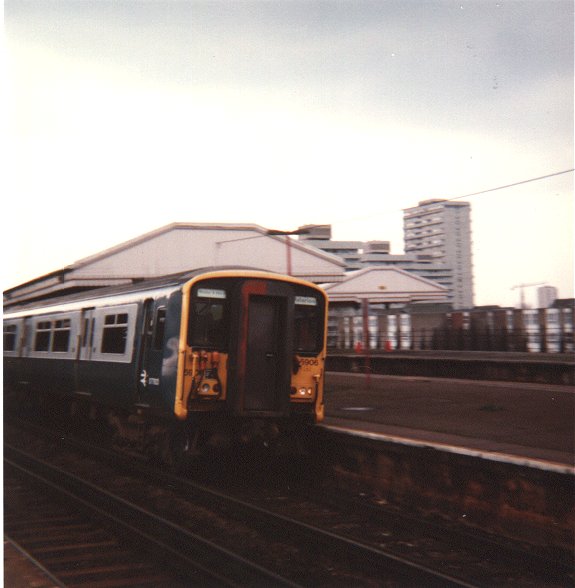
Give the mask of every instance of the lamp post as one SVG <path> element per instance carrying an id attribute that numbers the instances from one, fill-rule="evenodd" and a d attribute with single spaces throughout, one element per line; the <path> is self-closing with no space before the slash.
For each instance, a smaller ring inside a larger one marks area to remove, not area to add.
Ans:
<path id="1" fill-rule="evenodd" d="M 292 231 L 287 231 L 275 230 L 271 229 L 266 231 L 267 235 L 285 236 L 286 240 L 286 257 L 287 273 L 290 277 L 292 274 L 292 266 L 291 245 L 291 241 L 290 236 L 295 235 L 301 235 L 310 233 L 309 228 L 302 228 Z"/>
<path id="2" fill-rule="evenodd" d="M 222 244 L 240 241 L 244 241 L 254 239 L 261 238 L 265 236 L 286 236 L 287 275 L 292 275 L 291 244 L 291 240 L 289 237 L 292 235 L 301 235 L 310 233 L 310 227 L 305 228 L 301 228 L 293 231 L 286 231 L 269 229 L 264 231 L 263 234 L 252 236 L 215 242 L 216 248 L 216 264 L 217 266 L 218 252 L 219 248 Z"/>

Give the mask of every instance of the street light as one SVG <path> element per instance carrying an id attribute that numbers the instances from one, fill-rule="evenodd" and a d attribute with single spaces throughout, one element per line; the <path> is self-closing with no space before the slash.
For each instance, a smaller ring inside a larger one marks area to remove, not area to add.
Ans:
<path id="1" fill-rule="evenodd" d="M 292 274 L 292 268 L 291 245 L 291 241 L 290 236 L 295 235 L 300 235 L 309 234 L 310 230 L 309 228 L 302 228 L 292 231 L 287 231 L 275 230 L 271 229 L 266 231 L 266 234 L 272 236 L 285 236 L 286 238 L 287 273 L 290 277 Z"/>
<path id="2" fill-rule="evenodd" d="M 310 234 L 312 226 L 307 226 L 309 227 L 302 228 L 292 231 L 286 231 L 270 229 L 264 230 L 263 234 L 252 236 L 226 240 L 215 242 L 216 248 L 216 263 L 217 265 L 218 254 L 217 252 L 222 244 L 241 241 L 256 239 L 266 236 L 285 236 L 286 238 L 287 274 L 291 276 L 292 274 L 291 245 L 291 240 L 288 236 L 295 235 L 299 235 Z"/>

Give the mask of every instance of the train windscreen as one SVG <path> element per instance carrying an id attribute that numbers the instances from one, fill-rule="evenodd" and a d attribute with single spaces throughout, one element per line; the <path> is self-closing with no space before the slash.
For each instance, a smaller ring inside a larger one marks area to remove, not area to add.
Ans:
<path id="1" fill-rule="evenodd" d="M 322 349 L 323 329 L 323 303 L 319 296 L 313 293 L 307 293 L 295 295 L 294 334 L 295 351 L 299 353 L 317 353 Z"/>
<path id="2" fill-rule="evenodd" d="M 229 336 L 229 323 L 228 298 L 226 290 L 218 288 L 212 288 L 198 287 L 193 293 L 191 307 L 191 316 L 188 341 L 191 346 L 223 350 L 227 347 Z"/>
<path id="3" fill-rule="evenodd" d="M 198 347 L 223 351 L 228 350 L 230 335 L 230 291 L 219 283 L 205 284 L 194 287 L 191 294 L 190 318 L 188 336 L 188 344 L 192 347 Z M 294 352 L 316 354 L 323 348 L 323 336 L 324 302 L 322 297 L 312 290 L 299 289 L 295 292 L 294 323 Z"/>

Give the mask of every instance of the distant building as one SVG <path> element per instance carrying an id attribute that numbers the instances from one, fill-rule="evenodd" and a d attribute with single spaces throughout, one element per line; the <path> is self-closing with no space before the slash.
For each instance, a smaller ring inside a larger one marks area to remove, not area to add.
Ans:
<path id="1" fill-rule="evenodd" d="M 538 300 L 538 308 L 547 308 L 552 306 L 555 301 L 558 297 L 558 291 L 556 287 L 550 286 L 544 286 L 538 288 L 537 292 Z"/>
<path id="2" fill-rule="evenodd" d="M 331 225 L 307 225 L 299 227 L 298 232 L 299 234 L 298 239 L 303 242 L 319 249 L 327 253 L 340 257 L 345 263 L 346 271 L 361 269 L 363 267 L 361 259 L 365 243 L 361 241 L 335 241 L 331 239 Z"/>
<path id="3" fill-rule="evenodd" d="M 469 209 L 469 203 L 455 203 L 444 201 L 427 201 L 414 208 L 405 210 L 404 229 L 406 254 L 390 254 L 390 241 L 339 241 L 331 239 L 331 225 L 309 225 L 300 227 L 301 234 L 299 239 L 325 252 L 341 257 L 346 262 L 346 271 L 352 271 L 370 267 L 394 267 L 433 281 L 447 289 L 447 300 L 457 309 L 473 307 L 473 290 Z"/>
<path id="4" fill-rule="evenodd" d="M 341 349 L 349 349 L 366 342 L 367 335 L 371 349 L 410 349 L 412 344 L 410 317 L 405 310 L 411 305 L 424 302 L 435 306 L 445 300 L 448 291 L 437 283 L 397 268 L 381 267 L 366 267 L 360 270 L 347 272 L 343 281 L 323 286 L 329 298 L 328 344 L 330 348 Z M 366 318 L 369 325 L 366 332 Z"/>
<path id="5" fill-rule="evenodd" d="M 408 304 L 418 302 L 444 302 L 447 294 L 446 289 L 434 282 L 397 268 L 383 267 L 368 267 L 361 270 L 346 273 L 344 279 L 336 283 L 322 285 L 330 298 L 330 308 L 335 309 L 338 305 L 360 307 L 364 302 L 368 301 L 371 307 L 389 308 L 394 307 L 402 307 Z"/>
<path id="6" fill-rule="evenodd" d="M 449 288 L 449 300 L 456 309 L 473 307 L 473 279 L 470 204 L 466 202 L 457 202 L 439 199 L 421 201 L 418 206 L 404 210 L 404 242 L 406 255 L 424 256 L 436 267 L 443 268 L 445 272 L 442 284 Z M 417 271 L 418 275 L 424 275 Z"/>

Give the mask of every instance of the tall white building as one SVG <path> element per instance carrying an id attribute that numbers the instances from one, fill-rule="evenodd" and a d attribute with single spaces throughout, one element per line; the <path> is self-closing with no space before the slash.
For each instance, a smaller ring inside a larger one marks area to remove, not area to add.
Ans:
<path id="1" fill-rule="evenodd" d="M 473 308 L 473 278 L 470 206 L 469 202 L 450 201 L 439 199 L 421 201 L 418 206 L 404 210 L 404 235 L 405 253 L 415 255 L 422 259 L 428 259 L 435 266 L 444 267 L 449 280 L 442 283 L 449 288 L 448 300 L 452 303 L 454 308 Z"/>

